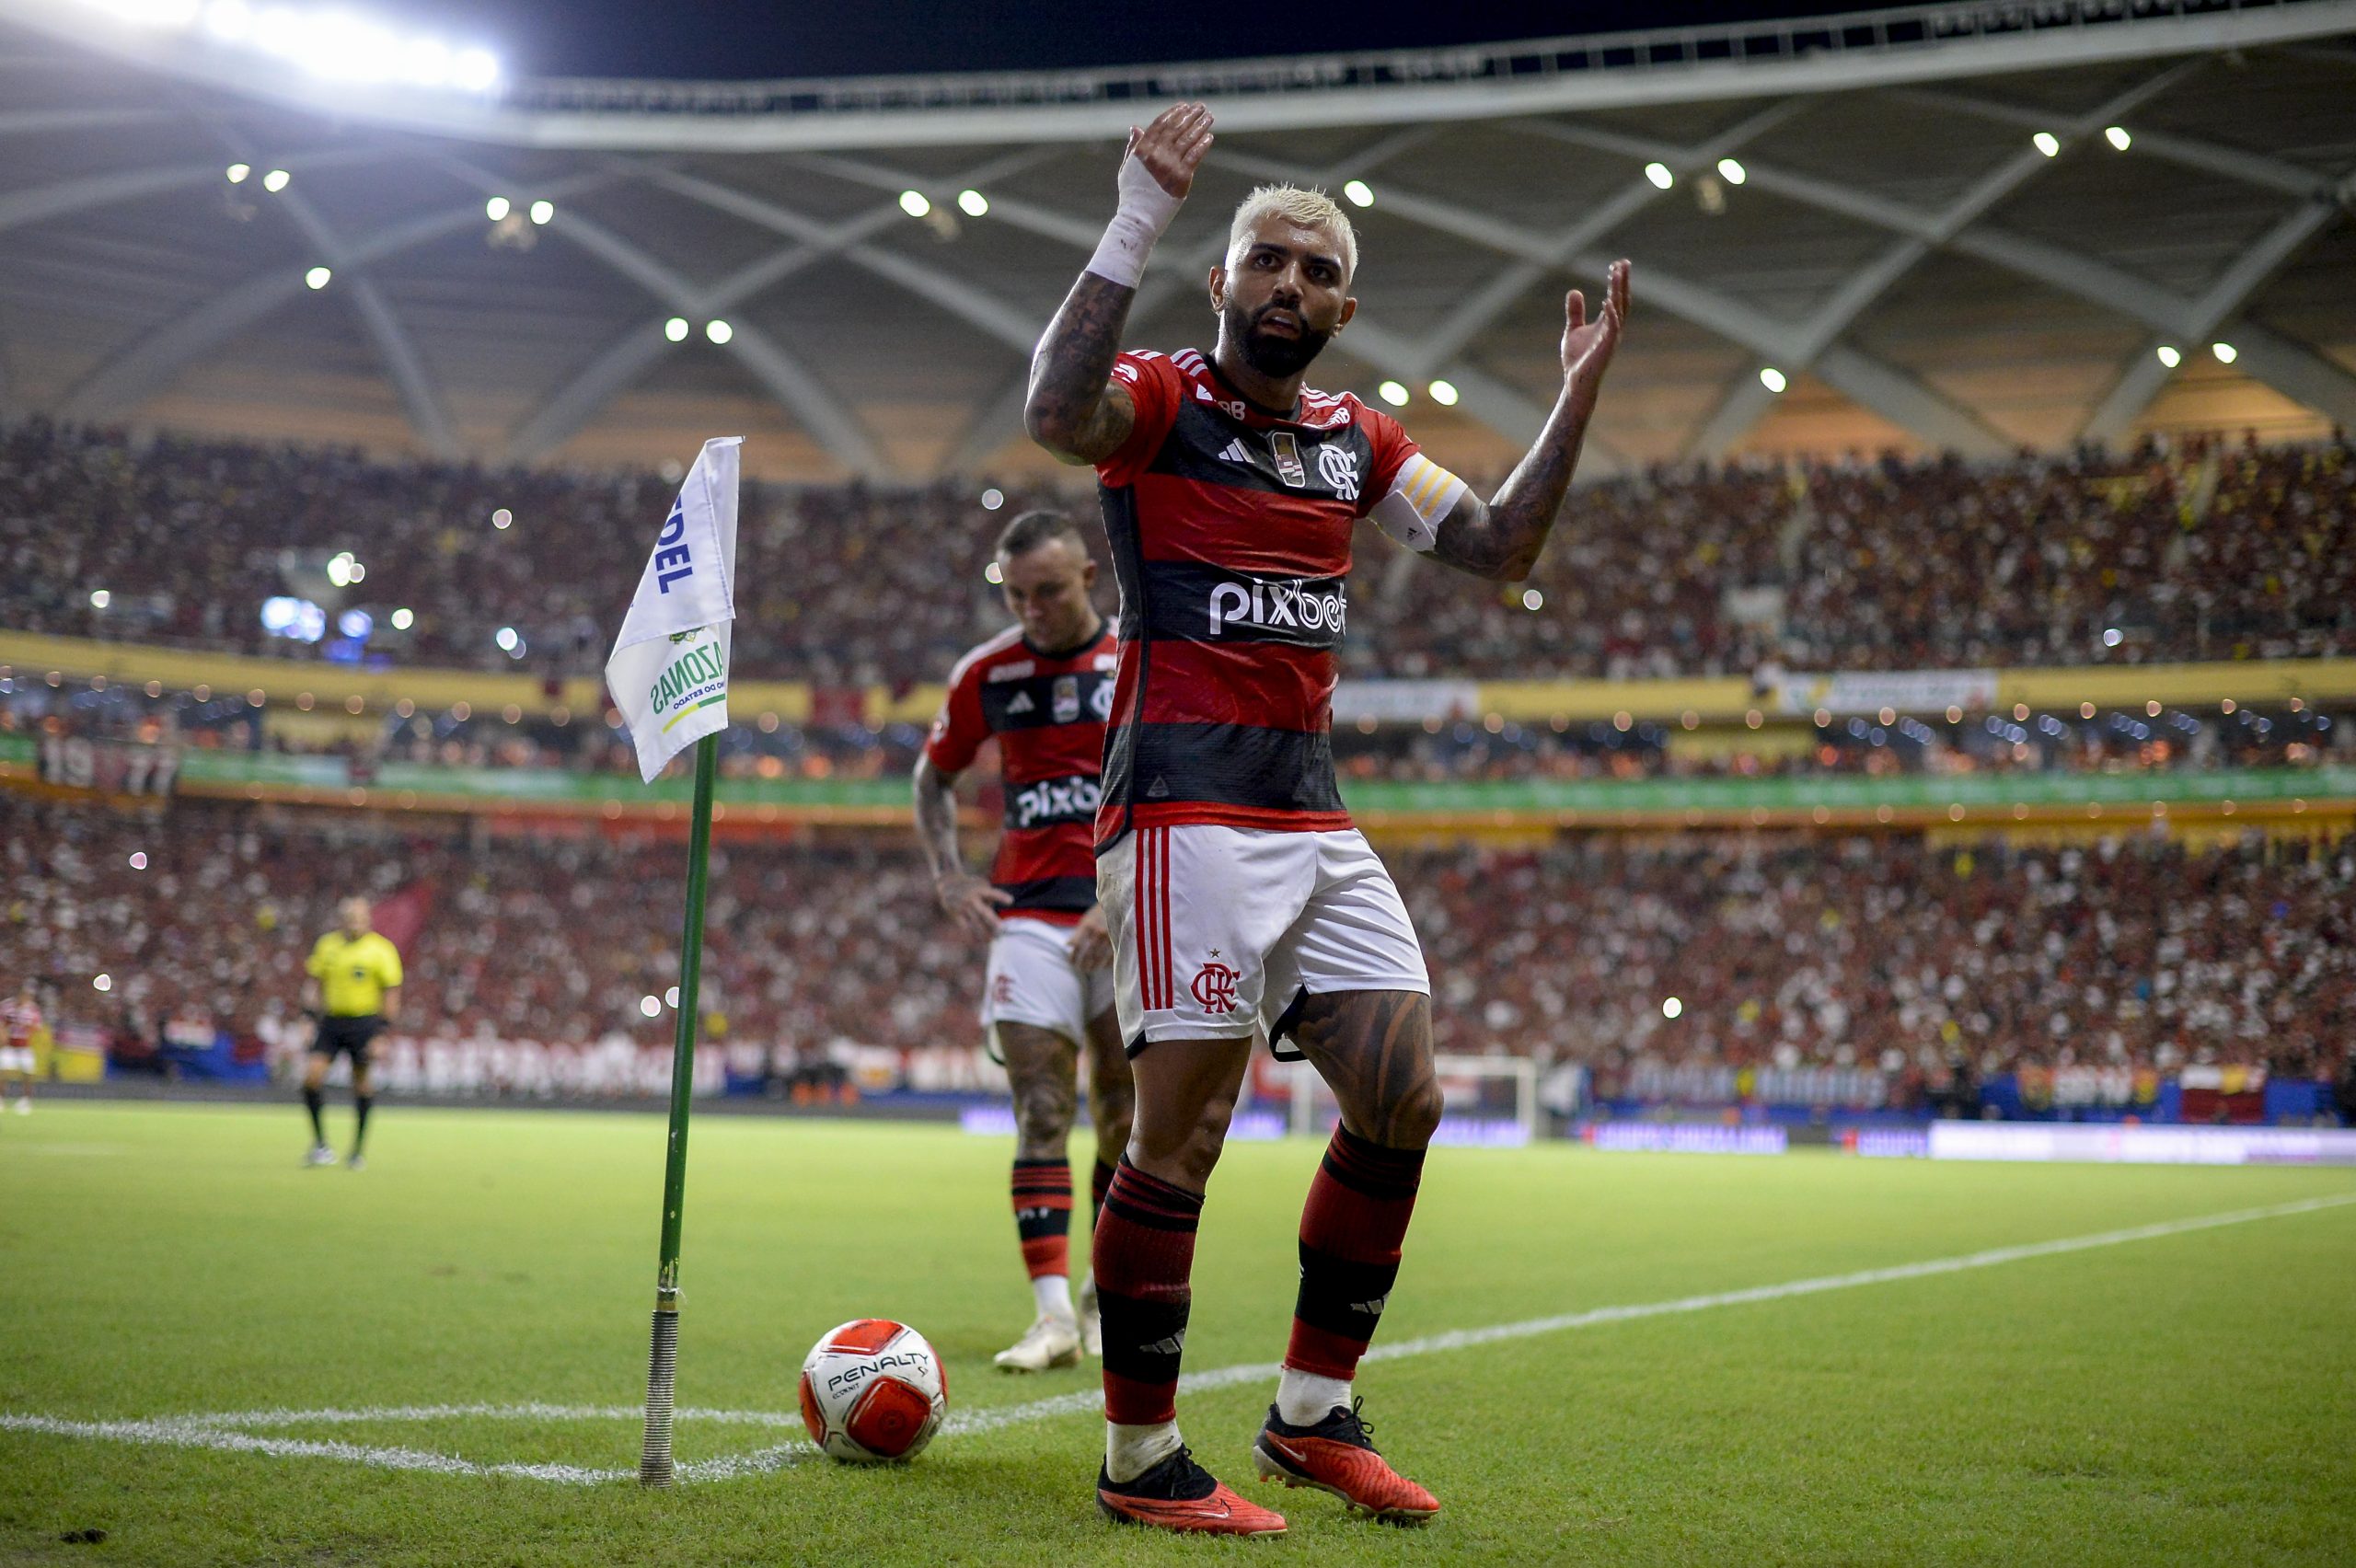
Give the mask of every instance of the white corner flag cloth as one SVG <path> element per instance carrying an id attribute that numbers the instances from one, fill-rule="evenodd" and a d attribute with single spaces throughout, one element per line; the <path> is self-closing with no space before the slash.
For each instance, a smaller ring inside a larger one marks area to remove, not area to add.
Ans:
<path id="1" fill-rule="evenodd" d="M 670 759 L 699 738 L 726 729 L 737 523 L 741 436 L 708 440 L 685 480 L 636 588 L 629 612 L 606 666 L 606 686 L 633 741 L 643 780 L 651 783 Z"/>

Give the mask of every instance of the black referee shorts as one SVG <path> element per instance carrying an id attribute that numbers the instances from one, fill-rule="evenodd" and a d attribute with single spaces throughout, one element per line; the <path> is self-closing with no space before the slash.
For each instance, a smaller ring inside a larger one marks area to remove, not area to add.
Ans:
<path id="1" fill-rule="evenodd" d="M 378 1015 L 324 1016 L 319 1021 L 317 1035 L 309 1050 L 312 1055 L 328 1056 L 330 1060 L 341 1055 L 350 1055 L 356 1069 L 364 1067 L 370 1063 L 370 1046 L 374 1037 L 384 1028 L 385 1020 Z"/>

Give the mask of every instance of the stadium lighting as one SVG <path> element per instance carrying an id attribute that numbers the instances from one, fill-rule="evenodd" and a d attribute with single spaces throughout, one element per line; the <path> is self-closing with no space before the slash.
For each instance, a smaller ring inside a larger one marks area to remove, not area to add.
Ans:
<path id="1" fill-rule="evenodd" d="M 1370 207 L 1374 202 L 1374 194 L 1369 185 L 1362 179 L 1354 179 L 1345 182 L 1343 188 L 1343 194 L 1354 205 L 1362 209 Z"/>
<path id="2" fill-rule="evenodd" d="M 1644 171 L 1648 181 L 1658 190 L 1667 190 L 1672 188 L 1674 183 L 1674 174 L 1665 164 L 1656 161 L 1647 164 Z"/>
<path id="3" fill-rule="evenodd" d="M 2057 157 L 2061 145 L 2059 140 L 2052 133 L 2040 131 L 2033 135 L 2032 140 L 2034 145 L 2040 154 L 2049 158 Z"/>
<path id="4" fill-rule="evenodd" d="M 2212 343 L 2212 354 L 2221 363 L 2231 364 L 2237 359 L 2237 352 L 2232 344 L 2223 341 Z"/>
<path id="5" fill-rule="evenodd" d="M 509 198 L 502 195 L 494 195 L 487 200 L 485 205 L 486 218 L 494 223 L 506 219 L 512 210 L 512 203 Z"/>
<path id="6" fill-rule="evenodd" d="M 1460 393 L 1452 383 L 1444 379 L 1435 379 L 1429 383 L 1427 390 L 1435 401 L 1444 407 L 1453 407 L 1459 402 Z"/>
<path id="7" fill-rule="evenodd" d="M 716 345 L 723 345 L 729 342 L 733 337 L 733 329 L 725 319 L 714 319 L 707 323 L 706 334 L 710 341 Z"/>
<path id="8" fill-rule="evenodd" d="M 338 587 L 346 587 L 359 580 L 355 573 L 359 562 L 351 551 L 342 551 L 330 558 L 325 566 L 325 574 L 331 584 Z"/>
<path id="9" fill-rule="evenodd" d="M 2104 134 L 2106 139 L 2114 149 L 2120 152 L 2128 151 L 2131 144 L 2131 136 L 2124 127 L 2114 125 L 2106 129 Z"/>
<path id="10" fill-rule="evenodd" d="M 264 190 L 274 195 L 283 190 L 291 181 L 291 174 L 283 168 L 273 168 L 265 174 L 262 180 Z"/>
<path id="11" fill-rule="evenodd" d="M 95 990 L 103 993 L 110 991 L 112 985 L 110 975 L 105 973 L 101 973 L 94 977 L 92 984 Z"/>
<path id="12" fill-rule="evenodd" d="M 682 341 L 689 335 L 690 325 L 685 317 L 673 317 L 664 323 L 664 332 L 666 340 L 675 343 Z"/>
<path id="13" fill-rule="evenodd" d="M 127 859 L 131 869 L 144 870 L 149 865 L 149 857 L 143 851 L 135 851 Z"/>
<path id="14" fill-rule="evenodd" d="M 1003 584 L 1003 572 L 995 559 L 986 565 L 983 573 L 987 582 L 994 586 Z"/>
<path id="15" fill-rule="evenodd" d="M 306 287 L 315 292 L 324 290 L 331 280 L 332 272 L 329 267 L 321 265 L 310 269 L 304 274 Z"/>
<path id="16" fill-rule="evenodd" d="M 1786 376 L 1774 366 L 1762 366 L 1759 372 L 1759 378 L 1762 386 L 1771 393 L 1779 394 L 1784 391 L 1788 384 Z"/>
<path id="17" fill-rule="evenodd" d="M 110 591 L 103 589 L 91 591 L 89 597 L 89 604 L 94 609 L 104 610 L 110 605 L 111 595 Z"/>
<path id="18" fill-rule="evenodd" d="M 1533 612 L 1539 611 L 1543 607 L 1544 600 L 1542 593 L 1535 588 L 1525 589 L 1520 596 L 1521 604 L 1525 609 Z"/>
<path id="19" fill-rule="evenodd" d="M 455 56 L 451 78 L 458 87 L 476 92 L 488 91 L 498 84 L 502 73 L 498 59 L 487 50 L 474 48 L 461 51 Z"/>
<path id="20" fill-rule="evenodd" d="M 1661 1009 L 1664 1018 L 1672 1020 L 1680 1017 L 1683 1009 L 1680 997 L 1672 996 L 1664 999 L 1661 1005 Z"/>
<path id="21" fill-rule="evenodd" d="M 650 994 L 641 997 L 639 1008 L 642 1015 L 650 1020 L 658 1017 L 662 1009 L 662 1004 L 659 998 Z"/>
<path id="22" fill-rule="evenodd" d="M 555 211 L 553 202 L 546 198 L 532 202 L 528 213 L 532 223 L 537 225 L 545 225 L 552 221 Z"/>
<path id="23" fill-rule="evenodd" d="M 338 629 L 343 637 L 356 640 L 365 640 L 374 630 L 374 618 L 364 610 L 355 608 L 343 611 L 337 620 Z"/>
<path id="24" fill-rule="evenodd" d="M 2117 648 L 2123 640 L 2123 634 L 2119 628 L 2108 628 L 2103 631 L 2101 640 L 2105 648 Z"/>
<path id="25" fill-rule="evenodd" d="M 967 189 L 958 192 L 957 206 L 967 217 L 977 218 L 986 216 L 989 210 L 989 204 L 986 197 L 976 190 Z"/>
<path id="26" fill-rule="evenodd" d="M 1730 185 L 1740 186 L 1747 179 L 1747 171 L 1738 161 L 1729 156 L 1719 159 L 1716 166 L 1719 175 Z"/>
<path id="27" fill-rule="evenodd" d="M 218 40 L 228 44 L 246 41 L 254 29 L 251 8 L 241 0 L 215 0 L 204 12 L 203 22 L 206 31 Z"/>
<path id="28" fill-rule="evenodd" d="M 1410 400 L 1410 393 L 1403 385 L 1394 380 L 1386 380 L 1378 385 L 1378 395 L 1387 403 L 1393 407 L 1404 407 Z"/>
<path id="29" fill-rule="evenodd" d="M 1003 506 L 1005 499 L 1003 491 L 994 487 L 985 489 L 978 499 L 984 510 L 993 512 L 999 510 Z"/>
<path id="30" fill-rule="evenodd" d="M 397 630 L 408 630 L 414 625 L 415 617 L 412 610 L 405 606 L 396 608 L 389 618 L 391 627 Z"/>
<path id="31" fill-rule="evenodd" d="M 225 172 L 228 182 L 234 184 L 243 183 L 252 174 L 249 164 L 239 162 L 229 165 Z"/>
<path id="32" fill-rule="evenodd" d="M 494 639 L 495 644 L 503 651 L 512 652 L 517 646 L 522 639 L 513 627 L 503 626 L 497 630 Z"/>
<path id="33" fill-rule="evenodd" d="M 679 987 L 674 986 L 667 988 L 664 997 L 664 1005 L 669 1008 L 676 1009 L 679 1004 Z"/>
<path id="34" fill-rule="evenodd" d="M 913 190 L 903 190 L 899 198 L 899 205 L 907 215 L 913 218 L 923 218 L 931 212 L 931 202 L 922 193 Z"/>
<path id="35" fill-rule="evenodd" d="M 2156 350 L 2157 357 L 2164 365 L 2171 369 L 2176 368 L 2181 362 L 2181 352 L 2172 345 L 2162 344 Z"/>

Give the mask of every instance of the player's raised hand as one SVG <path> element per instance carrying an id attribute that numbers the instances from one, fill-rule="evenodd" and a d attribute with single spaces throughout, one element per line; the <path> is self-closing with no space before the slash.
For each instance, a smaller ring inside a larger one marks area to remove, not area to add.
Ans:
<path id="1" fill-rule="evenodd" d="M 1566 299 L 1566 328 L 1562 343 L 1562 357 L 1566 384 L 1592 394 L 1600 385 L 1618 345 L 1624 326 L 1630 300 L 1631 262 L 1620 259 L 1610 267 L 1604 307 L 1593 320 L 1587 318 L 1585 295 L 1578 290 L 1571 291 Z"/>
<path id="2" fill-rule="evenodd" d="M 1181 103 L 1165 110 L 1142 130 L 1131 127 L 1126 153 L 1136 156 L 1158 184 L 1170 197 L 1182 201 L 1189 193 L 1195 174 L 1212 143 L 1212 116 L 1207 106 L 1199 103 Z"/>

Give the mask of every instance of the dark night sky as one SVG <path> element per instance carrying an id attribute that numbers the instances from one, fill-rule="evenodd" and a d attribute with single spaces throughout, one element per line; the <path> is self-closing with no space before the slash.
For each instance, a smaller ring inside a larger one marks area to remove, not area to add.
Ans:
<path id="1" fill-rule="evenodd" d="M 1768 0 L 1662 0 L 1656 4 L 1536 5 L 1507 0 L 1408 7 L 1304 0 L 1285 4 L 1175 5 L 1167 0 L 1055 0 L 1032 4 L 937 0 L 387 0 L 383 13 L 441 25 L 450 35 L 487 43 L 502 56 L 510 75 L 595 75 L 727 78 L 1067 67 L 1439 45 L 1863 8 L 1839 0 L 1805 4 Z"/>

